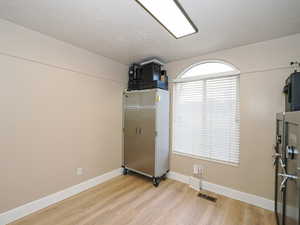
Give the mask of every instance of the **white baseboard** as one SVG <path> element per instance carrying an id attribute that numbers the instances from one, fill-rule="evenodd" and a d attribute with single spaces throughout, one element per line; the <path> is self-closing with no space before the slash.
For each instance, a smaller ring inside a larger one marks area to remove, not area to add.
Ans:
<path id="1" fill-rule="evenodd" d="M 211 183 L 206 181 L 202 181 L 202 188 L 209 191 L 234 199 L 259 207 L 272 211 L 274 211 L 274 204 L 275 204 L 273 200 L 268 199 L 255 195 L 235 190 L 234 189 L 219 185 Z M 188 184 L 190 187 L 198 191 L 200 186 L 199 184 L 200 180 L 193 177 L 174 172 L 169 172 L 167 176 L 171 179 L 184 183 Z M 291 218 L 298 219 L 298 208 L 287 206 L 286 216 L 291 217 Z"/>
<path id="2" fill-rule="evenodd" d="M 215 184 L 206 181 L 202 181 L 202 188 L 209 191 L 234 199 L 242 201 L 247 203 L 253 205 L 269 210 L 274 211 L 274 201 L 255 195 L 235 190 L 234 189 Z M 169 178 L 172 179 L 188 184 L 194 189 L 198 189 L 193 180 L 190 179 L 190 177 L 179 173 L 174 172 L 170 171 L 168 175 Z"/>
<path id="3" fill-rule="evenodd" d="M 0 225 L 5 225 L 49 206 L 70 197 L 95 186 L 113 178 L 122 174 L 122 169 L 117 169 L 86 181 L 58 192 L 29 203 L 8 211 L 0 214 Z M 274 211 L 274 201 L 262 197 L 247 193 L 235 190 L 230 188 L 215 184 L 204 181 L 203 180 L 202 185 L 203 189 L 219 194 L 223 195 L 227 197 L 245 202 L 249 204 L 253 205 L 269 210 Z M 178 173 L 172 171 L 168 173 L 168 178 L 184 183 L 189 184 L 192 188 L 197 189 L 197 182 L 188 176 Z M 292 207 L 289 211 L 291 212 L 295 211 Z M 295 215 L 291 215 L 292 218 Z"/>
<path id="4" fill-rule="evenodd" d="M 0 225 L 4 225 L 12 222 L 30 214 L 37 211 L 47 207 L 53 204 L 63 200 L 79 193 L 95 186 L 113 178 L 117 176 L 121 175 L 122 171 L 121 169 L 117 169 L 112 171 L 91 179 L 53 194 L 47 196 L 16 208 L 0 214 Z"/>

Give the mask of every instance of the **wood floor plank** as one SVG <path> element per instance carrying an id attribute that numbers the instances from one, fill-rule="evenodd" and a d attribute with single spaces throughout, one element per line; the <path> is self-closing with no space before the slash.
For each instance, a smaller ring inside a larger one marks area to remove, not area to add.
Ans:
<path id="1" fill-rule="evenodd" d="M 220 195 L 209 193 L 218 198 L 216 203 L 198 197 L 196 191 L 190 188 L 185 184 L 176 181 L 170 180 L 163 181 L 158 188 L 153 187 L 152 183 L 147 179 L 142 177 L 131 175 L 118 177 L 49 207 L 10 224 L 11 225 L 275 225 L 275 218 L 272 212 L 259 208 Z"/>

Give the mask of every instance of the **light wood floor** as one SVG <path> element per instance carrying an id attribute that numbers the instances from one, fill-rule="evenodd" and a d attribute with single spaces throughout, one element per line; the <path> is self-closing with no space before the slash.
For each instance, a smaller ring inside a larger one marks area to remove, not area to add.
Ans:
<path id="1" fill-rule="evenodd" d="M 33 214 L 13 223 L 15 225 L 275 225 L 275 219 L 272 212 L 221 196 L 215 195 L 218 199 L 217 204 L 197 197 L 197 192 L 191 189 L 187 185 L 169 179 L 162 182 L 158 188 L 153 187 L 152 183 L 147 179 L 131 175 L 117 177 L 100 185 Z"/>

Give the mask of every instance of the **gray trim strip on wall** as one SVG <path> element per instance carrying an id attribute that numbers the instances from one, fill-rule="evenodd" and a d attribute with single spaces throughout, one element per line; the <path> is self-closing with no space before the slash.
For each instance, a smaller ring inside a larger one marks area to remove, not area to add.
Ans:
<path id="1" fill-rule="evenodd" d="M 122 81 L 109 78 L 105 77 L 101 75 L 95 75 L 84 72 L 71 69 L 65 67 L 59 66 L 52 64 L 45 63 L 40 61 L 26 58 L 14 55 L 8 54 L 9 53 L 0 52 L 0 55 L 9 57 L 14 58 L 21 60 L 27 61 L 32 63 L 36 63 L 42 65 L 54 68 L 71 72 L 86 76 L 98 79 L 101 79 L 113 82 L 120 84 L 122 84 Z"/>

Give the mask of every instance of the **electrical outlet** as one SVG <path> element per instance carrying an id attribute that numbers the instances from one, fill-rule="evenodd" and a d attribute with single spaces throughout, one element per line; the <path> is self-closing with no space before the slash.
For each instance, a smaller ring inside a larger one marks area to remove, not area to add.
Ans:
<path id="1" fill-rule="evenodd" d="M 194 164 L 193 167 L 193 174 L 198 175 L 203 175 L 204 171 L 204 167 L 203 166 L 198 164 Z"/>
<path id="2" fill-rule="evenodd" d="M 193 166 L 193 172 L 194 174 L 198 174 L 199 171 L 198 166 L 199 165 L 195 164 Z"/>
<path id="3" fill-rule="evenodd" d="M 77 168 L 76 170 L 76 174 L 79 176 L 83 174 L 83 168 Z"/>
<path id="4" fill-rule="evenodd" d="M 204 172 L 204 166 L 200 165 L 198 165 L 198 174 L 201 176 L 203 176 Z"/>

